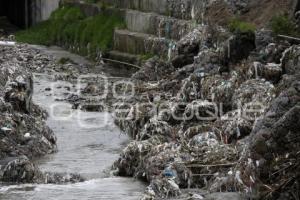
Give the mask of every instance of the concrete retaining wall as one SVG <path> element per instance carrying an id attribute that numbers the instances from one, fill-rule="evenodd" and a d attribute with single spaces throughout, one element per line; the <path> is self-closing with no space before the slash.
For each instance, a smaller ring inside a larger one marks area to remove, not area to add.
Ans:
<path id="1" fill-rule="evenodd" d="M 169 39 L 179 40 L 180 38 L 186 34 L 192 29 L 193 25 L 191 21 L 181 20 L 178 19 L 152 13 L 146 13 L 138 11 L 132 10 L 128 10 L 126 13 L 126 19 L 127 29 L 131 31 L 136 32 L 151 34 L 160 37 L 165 37 Z"/>
<path id="2" fill-rule="evenodd" d="M 60 0 L 35 0 L 37 1 L 41 1 L 41 20 L 46 20 L 50 17 L 51 13 L 59 7 L 59 4 Z"/>

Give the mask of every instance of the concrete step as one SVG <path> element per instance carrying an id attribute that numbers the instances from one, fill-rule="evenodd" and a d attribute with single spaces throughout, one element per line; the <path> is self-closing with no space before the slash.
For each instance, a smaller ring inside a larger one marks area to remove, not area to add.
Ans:
<path id="1" fill-rule="evenodd" d="M 168 55 L 168 51 L 170 46 L 171 46 L 176 43 L 172 40 L 157 37 L 154 35 L 146 34 L 144 33 L 132 32 L 128 30 L 115 30 L 114 41 L 114 50 L 131 54 L 142 55 L 152 54 L 155 55 L 159 55 L 162 57 L 167 57 Z"/>
<path id="2" fill-rule="evenodd" d="M 185 20 L 181 20 L 176 18 L 170 17 L 165 16 L 154 13 L 147 13 L 134 10 L 127 10 L 125 15 L 126 19 L 127 29 L 131 31 L 136 32 L 151 34 L 160 37 L 164 37 L 168 39 L 178 40 L 191 31 L 194 25 L 191 21 Z"/>

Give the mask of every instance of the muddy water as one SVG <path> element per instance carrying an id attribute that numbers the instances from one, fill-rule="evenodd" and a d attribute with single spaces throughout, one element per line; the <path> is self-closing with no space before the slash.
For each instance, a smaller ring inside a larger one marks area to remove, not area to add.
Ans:
<path id="1" fill-rule="evenodd" d="M 69 88 L 70 84 L 66 82 L 56 82 L 50 76 L 41 74 L 35 74 L 34 78 L 35 88 L 33 99 L 35 103 L 39 105 L 48 111 L 49 115 L 47 123 L 54 131 L 58 140 L 58 152 L 47 156 L 35 162 L 44 171 L 56 172 L 79 173 L 87 180 L 85 182 L 65 185 L 39 184 L 12 185 L 6 186 L 0 188 L 0 199 L 15 200 L 73 200 L 78 199 L 82 200 L 107 199 L 139 199 L 146 186 L 139 181 L 129 178 L 125 178 L 115 177 L 111 175 L 110 170 L 111 165 L 118 157 L 121 150 L 129 140 L 127 136 L 121 133 L 119 129 L 115 126 L 109 113 L 87 112 L 82 112 L 71 109 L 71 105 L 57 100 L 65 97 L 73 92 L 73 87 Z M 50 91 L 45 91 L 49 87 L 53 89 Z"/>

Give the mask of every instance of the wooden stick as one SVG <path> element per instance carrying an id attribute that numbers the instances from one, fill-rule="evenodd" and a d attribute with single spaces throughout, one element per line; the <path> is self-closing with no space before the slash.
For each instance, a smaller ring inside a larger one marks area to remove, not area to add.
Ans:
<path id="1" fill-rule="evenodd" d="M 229 163 L 223 164 L 213 164 L 209 165 L 197 164 L 192 164 L 188 165 L 187 163 L 186 167 L 211 167 L 226 166 L 232 166 L 237 164 L 237 162 L 233 163 Z"/>
<path id="2" fill-rule="evenodd" d="M 281 35 L 277 35 L 278 37 L 289 40 L 292 40 L 300 43 L 300 38 L 292 37 L 293 36 Z"/>
<path id="3" fill-rule="evenodd" d="M 131 66 L 136 68 L 141 69 L 141 67 L 137 65 L 132 64 L 125 62 L 123 62 L 111 59 L 105 58 L 101 58 L 102 60 L 107 61 L 113 62 L 126 65 Z"/>

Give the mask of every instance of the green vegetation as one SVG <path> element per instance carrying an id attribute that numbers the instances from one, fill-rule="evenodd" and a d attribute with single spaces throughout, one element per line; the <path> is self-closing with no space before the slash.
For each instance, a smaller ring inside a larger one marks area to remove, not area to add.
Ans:
<path id="1" fill-rule="evenodd" d="M 272 31 L 276 34 L 280 34 L 298 37 L 300 36 L 300 32 L 296 27 L 296 23 L 287 16 L 289 15 L 278 15 L 274 17 L 273 17 L 270 24 Z"/>
<path id="2" fill-rule="evenodd" d="M 63 57 L 61 58 L 56 62 L 60 64 L 73 63 L 73 62 L 70 58 L 66 57 Z"/>
<path id="3" fill-rule="evenodd" d="M 85 0 L 86 3 L 95 3 L 99 2 L 99 0 Z"/>
<path id="4" fill-rule="evenodd" d="M 143 61 L 145 61 L 155 56 L 154 54 L 148 53 L 149 54 L 140 55 L 140 59 Z"/>
<path id="5" fill-rule="evenodd" d="M 245 33 L 249 32 L 254 33 L 256 29 L 255 25 L 253 24 L 242 21 L 239 19 L 235 18 L 231 20 L 230 21 L 228 26 L 230 31 L 233 32 L 240 32 Z"/>
<path id="6" fill-rule="evenodd" d="M 95 57 L 98 51 L 105 51 L 111 48 L 113 37 L 114 28 L 122 28 L 126 26 L 121 16 L 116 13 L 104 14 L 104 13 L 91 17 L 87 17 L 81 12 L 79 8 L 64 6 L 53 12 L 49 20 L 41 23 L 27 30 L 21 31 L 16 34 L 16 40 L 19 42 L 23 42 L 33 44 L 52 45 L 54 44 L 63 46 L 83 55 L 90 55 L 91 57 Z"/>

